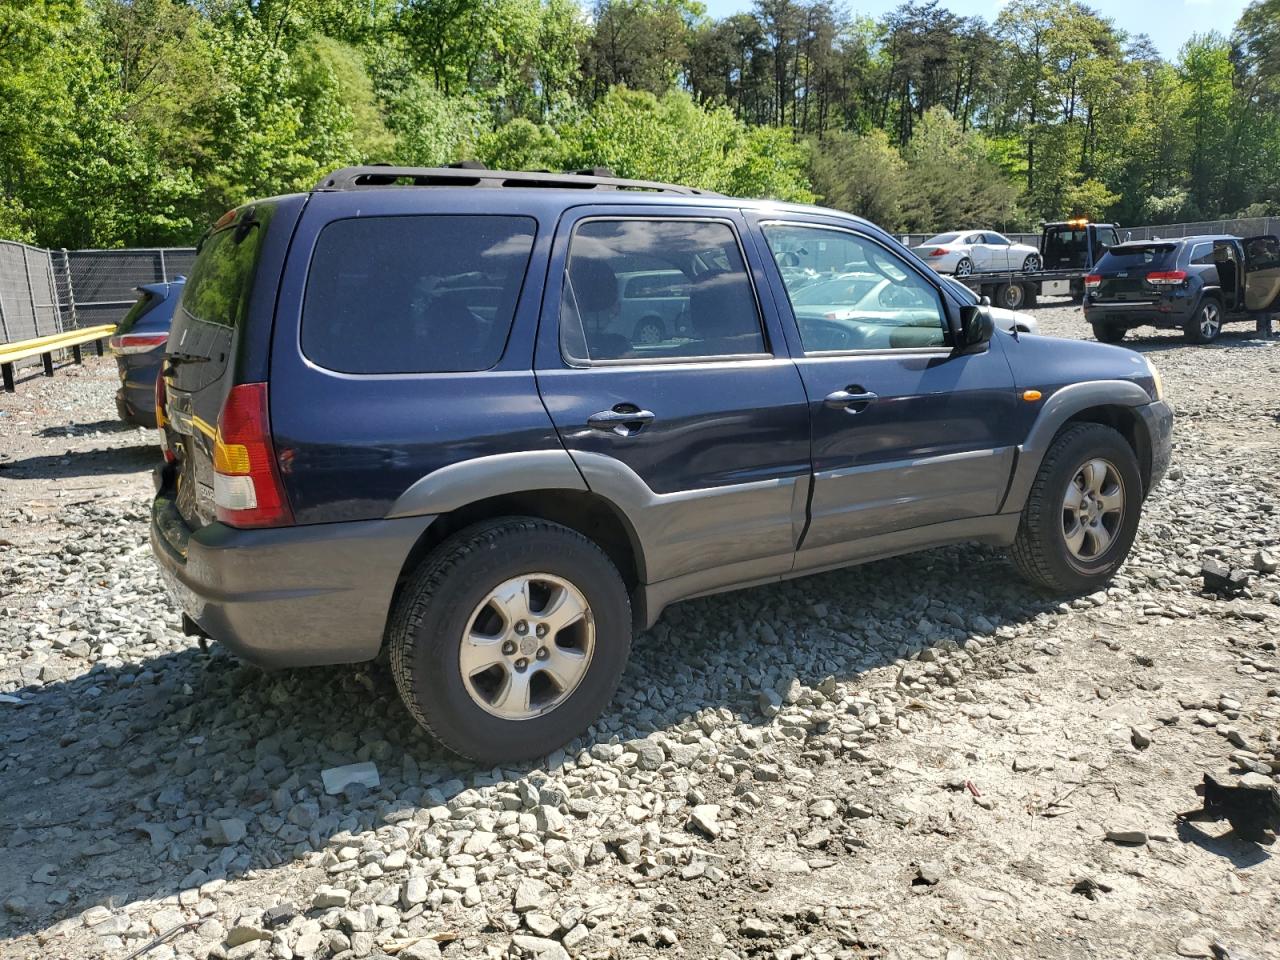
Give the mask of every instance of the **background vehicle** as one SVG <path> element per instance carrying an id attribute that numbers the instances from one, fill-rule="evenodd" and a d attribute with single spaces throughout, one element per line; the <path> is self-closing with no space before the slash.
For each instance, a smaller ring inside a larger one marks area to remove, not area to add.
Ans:
<path id="1" fill-rule="evenodd" d="M 1039 334 L 1039 321 L 1032 315 L 1023 311 L 1009 310 L 1001 307 L 991 306 L 989 312 L 997 328 L 1009 333 Z M 964 303 L 978 304 L 979 300 L 978 296 L 960 281 L 953 277 L 945 276 L 944 278 Z"/>
<path id="2" fill-rule="evenodd" d="M 1111 248 L 1086 279 L 1085 314 L 1098 340 L 1109 343 L 1119 342 L 1128 330 L 1145 325 L 1183 330 L 1187 341 L 1204 344 L 1217 338 L 1225 323 L 1250 321 L 1258 314 L 1268 314 L 1280 305 L 1280 238 L 1268 235 L 1244 239 L 1226 235 L 1129 242 Z"/>
<path id="3" fill-rule="evenodd" d="M 618 273 L 619 305 L 616 328 L 610 330 L 643 343 L 657 343 L 677 333 L 680 322 L 688 307 L 689 281 L 680 270 L 648 270 Z"/>
<path id="4" fill-rule="evenodd" d="M 185 278 L 179 277 L 172 281 L 138 286 L 138 300 L 117 326 L 116 333 L 109 339 L 109 347 L 116 359 L 121 385 L 116 394 L 117 411 L 122 420 L 136 425 L 151 428 L 156 427 L 155 408 L 155 394 L 156 378 L 162 362 L 175 307 L 183 289 Z"/>
<path id="5" fill-rule="evenodd" d="M 179 307 L 161 379 L 166 463 L 158 472 L 151 528 L 152 548 L 189 632 L 211 636 L 250 660 L 276 666 L 367 661 L 385 644 L 407 710 L 452 750 L 491 763 L 543 755 L 587 729 L 609 702 L 628 656 L 634 626 L 652 625 L 666 606 L 682 599 L 969 539 L 1006 546 L 1028 580 L 1062 593 L 1097 590 L 1121 565 L 1135 536 L 1143 497 L 1167 468 L 1172 420 L 1153 369 L 1140 354 L 1096 344 L 999 333 L 988 312 L 872 224 L 833 210 L 711 196 L 688 188 L 589 175 L 366 167 L 336 171 L 310 193 L 260 200 L 229 213 L 206 235 Z M 641 271 L 682 275 L 688 299 L 681 330 L 658 342 L 611 328 L 628 275 Z M 856 276 L 812 293 L 833 264 Z"/>
<path id="6" fill-rule="evenodd" d="M 1041 255 L 1038 249 L 1029 245 L 1013 242 L 1001 234 L 987 230 L 939 234 L 914 248 L 914 252 L 941 273 L 950 273 L 962 278 L 980 272 L 1016 270 L 1026 272 L 1033 272 L 1041 268 Z"/>
<path id="7" fill-rule="evenodd" d="M 955 277 L 977 294 L 988 297 L 997 307 L 1012 310 L 1034 305 L 1040 296 L 1071 297 L 1078 300 L 1084 297 L 1084 276 L 1092 266 L 1118 239 L 1118 228 L 1111 224 L 1090 224 L 1083 219 L 1045 224 L 1040 239 L 1041 265 L 1034 271 L 1018 270 L 988 272 Z"/>

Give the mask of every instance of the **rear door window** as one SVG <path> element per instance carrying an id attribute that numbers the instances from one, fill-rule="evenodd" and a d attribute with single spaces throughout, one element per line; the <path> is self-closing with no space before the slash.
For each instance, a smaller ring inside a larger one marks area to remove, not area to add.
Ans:
<path id="1" fill-rule="evenodd" d="M 576 228 L 570 241 L 560 309 L 560 338 L 563 357 L 576 362 L 624 361 L 635 362 L 756 355 L 767 352 L 758 305 L 734 228 L 725 222 L 681 219 L 612 218 L 586 221 Z M 622 277 L 639 269 L 660 272 L 669 278 L 663 284 L 681 303 L 657 340 L 627 314 L 622 296 Z"/>
<path id="2" fill-rule="evenodd" d="M 305 290 L 301 328 L 301 350 L 311 361 L 334 371 L 356 374 L 432 373 L 478 371 L 493 367 L 501 358 L 510 332 L 533 245 L 536 225 L 532 217 L 469 215 L 412 215 L 356 218 L 336 221 L 325 227 L 318 237 Z"/>

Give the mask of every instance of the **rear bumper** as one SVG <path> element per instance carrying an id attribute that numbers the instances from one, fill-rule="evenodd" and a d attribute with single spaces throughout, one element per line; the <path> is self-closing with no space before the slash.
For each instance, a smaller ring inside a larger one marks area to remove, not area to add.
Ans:
<path id="1" fill-rule="evenodd" d="M 1150 474 L 1147 480 L 1147 489 L 1148 493 L 1163 479 L 1170 465 L 1172 453 L 1172 439 L 1174 414 L 1170 405 L 1164 401 L 1157 401 L 1137 408 L 1136 411 L 1142 420 L 1150 446 Z"/>
<path id="2" fill-rule="evenodd" d="M 270 667 L 301 666 L 365 661 L 378 655 L 399 572 L 412 547 L 434 516 L 362 521 L 243 531 L 217 522 L 192 532 L 178 512 L 171 491 L 162 485 L 153 503 L 150 535 L 152 550 L 167 587 L 181 609 L 207 634 L 247 661 Z"/>
<path id="3" fill-rule="evenodd" d="M 120 418 L 132 424 L 151 428 L 155 428 L 155 383 L 158 372 L 158 364 L 131 363 L 127 358 L 117 358 L 121 385 L 116 394 L 116 406 Z"/>
<path id="4" fill-rule="evenodd" d="M 1182 328 L 1194 312 L 1194 304 L 1188 301 L 1181 301 L 1164 305 L 1166 309 L 1159 309 L 1161 304 L 1150 302 L 1127 303 L 1117 302 L 1090 303 L 1085 306 L 1085 319 L 1092 324 L 1102 323 L 1125 328 L 1152 326 L 1159 328 Z"/>

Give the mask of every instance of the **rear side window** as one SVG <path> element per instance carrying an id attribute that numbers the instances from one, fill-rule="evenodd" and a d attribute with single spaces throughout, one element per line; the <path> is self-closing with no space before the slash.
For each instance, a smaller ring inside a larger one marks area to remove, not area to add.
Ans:
<path id="1" fill-rule="evenodd" d="M 1129 244 L 1110 250 L 1098 263 L 1098 271 L 1151 270 L 1160 270 L 1171 269 L 1176 265 L 1177 255 L 1177 247 L 1172 244 L 1160 244 L 1138 245 Z"/>
<path id="2" fill-rule="evenodd" d="M 496 365 L 505 348 L 532 250 L 536 225 L 532 218 L 482 215 L 418 215 L 358 218 L 336 221 L 323 228 L 316 243 L 305 292 L 301 328 L 302 351 L 313 362 L 335 371 L 358 374 L 423 373 L 479 371 Z"/>
<path id="3" fill-rule="evenodd" d="M 627 360 L 633 362 L 754 355 L 767 352 L 758 306 L 734 229 L 725 222 L 672 219 L 612 219 L 586 221 L 572 235 L 560 309 L 560 337 L 563 356 L 579 362 Z M 627 273 L 649 270 L 663 275 L 664 300 L 671 309 L 658 314 L 621 293 Z"/>
<path id="4" fill-rule="evenodd" d="M 160 302 L 160 298 L 153 291 L 141 290 L 138 299 L 121 320 L 117 326 L 117 333 L 125 333 L 132 329 L 140 318 Z"/>

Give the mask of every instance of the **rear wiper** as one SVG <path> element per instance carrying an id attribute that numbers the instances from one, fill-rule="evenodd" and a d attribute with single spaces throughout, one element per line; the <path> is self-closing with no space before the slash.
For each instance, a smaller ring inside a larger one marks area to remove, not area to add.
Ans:
<path id="1" fill-rule="evenodd" d="M 201 363 L 210 361 L 211 357 L 178 352 L 167 352 L 165 357 L 185 363 Z"/>

